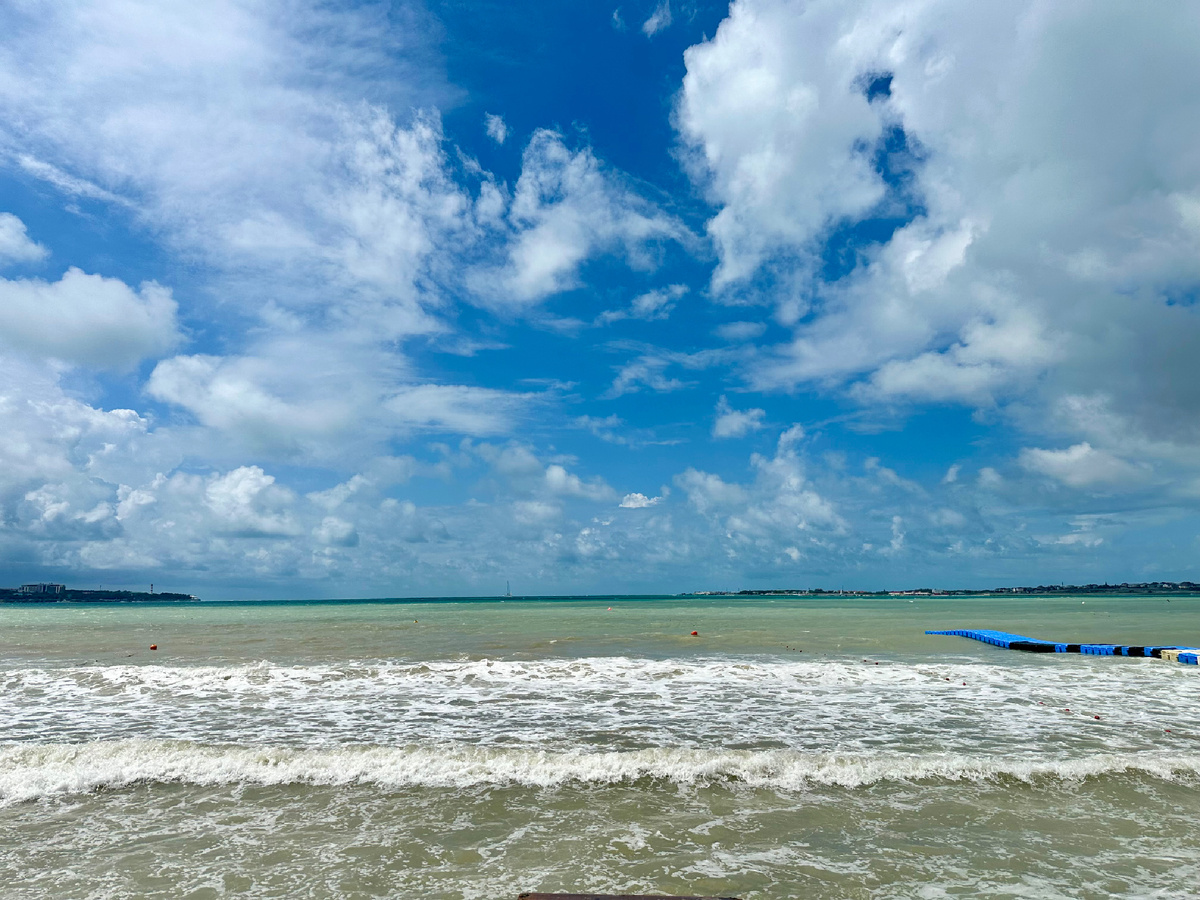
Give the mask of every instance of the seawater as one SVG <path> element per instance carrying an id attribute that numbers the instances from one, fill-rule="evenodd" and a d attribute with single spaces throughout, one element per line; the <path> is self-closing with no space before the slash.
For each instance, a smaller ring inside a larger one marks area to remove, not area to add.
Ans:
<path id="1" fill-rule="evenodd" d="M 1200 645 L 1200 597 L 915 598 L 597 598 L 524 601 L 217 603 L 178 605 L 3 605 L 0 615 L 0 895 L 12 898 L 368 898 L 512 898 L 526 890 L 710 894 L 751 898 L 1195 896 L 1200 890 L 1200 669 L 1155 660 L 1016 653 L 958 638 L 923 635 L 926 628 L 992 628 L 1059 640 Z"/>

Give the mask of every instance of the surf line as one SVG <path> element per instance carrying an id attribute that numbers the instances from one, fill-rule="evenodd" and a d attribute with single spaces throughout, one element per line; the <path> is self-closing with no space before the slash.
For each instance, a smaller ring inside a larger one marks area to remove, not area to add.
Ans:
<path id="1" fill-rule="evenodd" d="M 1200 648 L 1174 646 L 1147 646 L 1053 642 L 995 630 L 954 629 L 950 630 L 926 630 L 927 635 L 945 635 L 965 637 L 1007 649 L 1041 653 L 1076 653 L 1101 656 L 1149 657 L 1175 661 L 1186 664 L 1197 665 Z"/>

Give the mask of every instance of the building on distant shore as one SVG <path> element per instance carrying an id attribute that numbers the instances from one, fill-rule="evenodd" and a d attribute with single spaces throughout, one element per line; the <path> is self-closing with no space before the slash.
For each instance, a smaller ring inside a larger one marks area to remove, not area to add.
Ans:
<path id="1" fill-rule="evenodd" d="M 32 583 L 30 584 L 22 584 L 18 590 L 18 593 L 32 595 L 61 595 L 65 590 L 65 585 L 56 583 Z"/>

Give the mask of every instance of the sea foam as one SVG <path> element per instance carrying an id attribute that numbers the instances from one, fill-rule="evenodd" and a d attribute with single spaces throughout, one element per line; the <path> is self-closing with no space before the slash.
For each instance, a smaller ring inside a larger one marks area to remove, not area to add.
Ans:
<path id="1" fill-rule="evenodd" d="M 1166 781 L 1193 780 L 1200 775 L 1200 753 L 1096 753 L 1083 756 L 1031 756 L 869 753 L 808 753 L 791 751 L 705 750 L 670 748 L 621 752 L 551 752 L 528 748 L 500 748 L 465 745 L 296 747 L 200 744 L 160 740 L 123 740 L 68 744 L 0 743 L 0 804 L 143 784 L 368 785 L 384 788 L 463 788 L 494 785 L 517 785 L 544 789 L 572 783 L 620 784 L 646 780 L 688 784 L 724 784 L 793 791 L 822 787 L 854 789 L 888 781 L 923 782 L 1079 780 L 1104 776 L 1143 775 Z"/>
<path id="2" fill-rule="evenodd" d="M 348 661 L 340 664 L 199 666 L 133 665 L 22 668 L 0 671 L 0 720 L 5 722 L 4 738 L 15 742 L 71 744 L 170 737 L 202 745 L 233 744 L 274 746 L 367 745 L 391 747 L 421 745 L 537 746 L 554 752 L 667 748 L 919 753 L 934 750 L 973 756 L 980 753 L 1104 752 L 1137 753 L 1186 748 L 1195 730 L 1194 697 L 1184 668 L 1143 659 L 1098 667 L 1081 657 L 1008 665 L 847 660 L 721 659 L 659 660 L 592 657 L 540 660 Z"/>

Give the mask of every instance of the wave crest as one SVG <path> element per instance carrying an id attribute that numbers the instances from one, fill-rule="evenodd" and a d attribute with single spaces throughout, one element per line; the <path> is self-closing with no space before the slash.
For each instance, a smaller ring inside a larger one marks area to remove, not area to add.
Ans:
<path id="1" fill-rule="evenodd" d="M 160 740 L 125 740 L 67 744 L 0 744 L 0 804 L 147 783 L 289 785 L 371 785 L 384 788 L 516 785 L 545 788 L 571 783 L 630 783 L 646 780 L 680 783 L 737 783 L 792 792 L 818 786 L 857 788 L 885 781 L 983 782 L 1010 779 L 1031 783 L 1046 780 L 1074 780 L 1113 775 L 1145 775 L 1164 780 L 1190 779 L 1200 775 L 1200 754 L 1113 753 L 1051 758 L 949 754 L 848 754 L 783 751 L 660 749 L 621 752 L 549 751 L 464 745 L 360 746 L 297 748 L 276 746 L 212 745 Z"/>

